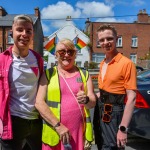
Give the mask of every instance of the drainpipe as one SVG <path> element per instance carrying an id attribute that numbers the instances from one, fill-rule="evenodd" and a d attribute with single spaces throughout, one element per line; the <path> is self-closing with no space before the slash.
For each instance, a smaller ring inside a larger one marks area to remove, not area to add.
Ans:
<path id="1" fill-rule="evenodd" d="M 3 52 L 6 48 L 6 45 L 5 40 L 6 42 L 5 37 L 5 27 L 2 27 L 2 50 Z"/>

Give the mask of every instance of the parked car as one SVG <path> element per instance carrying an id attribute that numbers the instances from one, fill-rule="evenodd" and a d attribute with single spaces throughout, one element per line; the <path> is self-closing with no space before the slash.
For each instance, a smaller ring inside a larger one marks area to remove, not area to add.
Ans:
<path id="1" fill-rule="evenodd" d="M 137 77 L 138 79 L 141 78 L 147 78 L 145 79 L 150 78 L 150 69 L 148 70 L 143 71 L 139 73 L 138 73 Z"/>
<path id="2" fill-rule="evenodd" d="M 136 66 L 137 73 L 142 72 L 140 71 L 144 71 L 144 68 L 140 66 Z"/>
<path id="3" fill-rule="evenodd" d="M 148 71 L 144 71 L 139 74 L 138 73 L 137 80 L 137 86 L 138 90 L 137 91 L 137 95 L 135 107 L 135 110 L 134 110 L 130 125 L 129 126 L 129 133 L 134 135 L 148 139 L 150 139 L 150 70 L 146 70 Z"/>

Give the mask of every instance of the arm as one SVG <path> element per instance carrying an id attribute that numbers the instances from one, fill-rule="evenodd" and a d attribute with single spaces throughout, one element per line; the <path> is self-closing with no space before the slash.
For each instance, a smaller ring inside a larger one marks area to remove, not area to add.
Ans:
<path id="1" fill-rule="evenodd" d="M 87 96 L 86 93 L 82 90 L 80 89 L 78 93 L 77 94 L 77 98 L 78 102 L 85 105 L 85 107 L 89 109 L 94 107 L 96 104 L 96 96 L 94 92 L 94 88 L 90 74 L 89 77 L 87 81 Z M 87 101 L 87 99 L 89 99 L 88 103 L 86 103 Z"/>
<path id="2" fill-rule="evenodd" d="M 35 105 L 36 109 L 37 109 L 44 120 L 54 127 L 59 121 L 57 118 L 52 112 L 49 108 L 45 101 L 45 100 L 47 93 L 47 86 L 48 82 L 45 74 L 44 72 L 41 78 L 39 83 L 39 87 L 36 99 Z M 66 141 L 69 142 L 69 130 L 61 123 L 59 124 L 61 125 L 55 128 L 56 132 L 60 135 L 61 140 L 62 140 L 64 144 Z"/>
<path id="3" fill-rule="evenodd" d="M 127 99 L 128 99 L 125 107 L 121 123 L 120 122 L 120 126 L 126 126 L 124 127 L 128 128 L 128 126 L 131 120 L 134 108 L 136 96 L 136 91 L 132 90 L 126 90 L 127 95 Z M 127 140 L 127 132 L 123 132 L 119 130 L 118 129 L 117 138 L 117 143 L 118 145 L 122 145 L 126 144 Z"/>

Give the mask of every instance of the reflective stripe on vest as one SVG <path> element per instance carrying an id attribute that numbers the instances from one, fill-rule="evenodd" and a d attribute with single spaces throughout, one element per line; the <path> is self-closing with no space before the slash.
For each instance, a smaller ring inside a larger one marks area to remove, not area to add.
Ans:
<path id="1" fill-rule="evenodd" d="M 60 103 L 61 97 L 60 93 L 60 88 L 58 76 L 58 72 L 55 65 L 55 67 L 51 68 L 46 70 L 46 74 L 47 78 L 49 81 L 47 93 L 47 101 L 46 101 L 49 107 L 56 117 L 60 120 Z M 58 144 L 60 139 L 58 134 L 57 133 L 53 128 L 53 127 L 44 121 L 43 120 L 43 124 L 42 141 L 45 143 L 51 146 L 55 146 Z M 84 107 L 84 111 L 86 118 L 86 124 L 85 138 L 89 141 L 93 141 L 93 136 L 92 127 L 89 110 Z M 87 87 L 86 82 L 89 76 L 88 71 L 84 70 L 86 72 L 83 72 L 79 67 L 79 71 L 81 75 L 82 79 L 82 81 L 84 85 L 85 92 L 87 92 Z M 51 90 L 52 89 L 54 90 Z"/>

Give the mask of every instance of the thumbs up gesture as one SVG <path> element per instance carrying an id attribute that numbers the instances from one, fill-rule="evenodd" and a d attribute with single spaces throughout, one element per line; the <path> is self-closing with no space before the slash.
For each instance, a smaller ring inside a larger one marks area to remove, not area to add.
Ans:
<path id="1" fill-rule="evenodd" d="M 79 88 L 79 90 L 77 94 L 77 97 L 78 103 L 82 104 L 86 104 L 87 100 L 87 95 L 86 97 L 85 91 L 84 93 L 82 86 L 83 86 L 82 84 Z"/>

